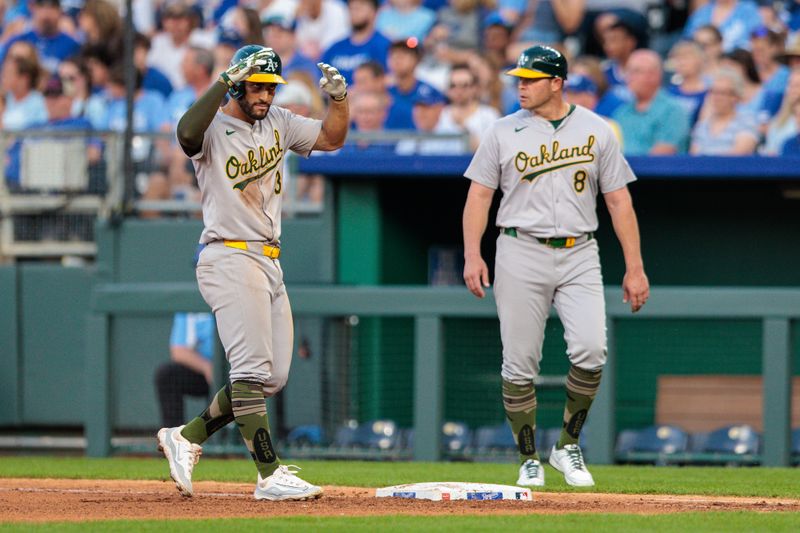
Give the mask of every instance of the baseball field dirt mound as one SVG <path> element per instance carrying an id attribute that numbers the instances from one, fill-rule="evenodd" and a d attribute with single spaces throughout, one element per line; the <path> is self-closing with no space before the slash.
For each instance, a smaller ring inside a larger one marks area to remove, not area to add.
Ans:
<path id="1" fill-rule="evenodd" d="M 195 498 L 181 498 L 171 481 L 89 480 L 0 478 L 0 522 L 80 521 L 118 519 L 161 519 L 287 516 L 297 515 L 332 516 L 404 515 L 507 514 L 539 513 L 544 514 L 587 513 L 657 514 L 696 511 L 800 511 L 800 500 L 786 499 L 698 496 L 642 495 L 591 493 L 557 493 L 535 492 L 533 501 L 470 501 L 438 502 L 374 497 L 374 489 L 327 486 L 321 499 L 305 502 L 276 502 L 256 501 L 252 499 L 252 484 L 200 482 L 194 484 Z"/>

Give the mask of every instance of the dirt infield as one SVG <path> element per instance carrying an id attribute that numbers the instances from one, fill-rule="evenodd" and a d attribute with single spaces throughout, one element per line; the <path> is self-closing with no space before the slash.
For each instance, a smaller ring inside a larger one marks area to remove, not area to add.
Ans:
<path id="1" fill-rule="evenodd" d="M 84 521 L 110 519 L 159 519 L 286 516 L 299 515 L 327 516 L 408 515 L 498 514 L 624 513 L 633 514 L 657 514 L 696 511 L 800 511 L 800 500 L 787 499 L 695 496 L 636 495 L 592 493 L 535 493 L 533 502 L 502 501 L 472 501 L 438 502 L 374 497 L 374 489 L 346 487 L 325 487 L 323 498 L 308 502 L 257 502 L 252 499 L 253 485 L 246 484 L 195 482 L 195 498 L 188 499 L 180 496 L 171 481 L 140 481 L 32 479 L 0 478 L 0 522 Z"/>

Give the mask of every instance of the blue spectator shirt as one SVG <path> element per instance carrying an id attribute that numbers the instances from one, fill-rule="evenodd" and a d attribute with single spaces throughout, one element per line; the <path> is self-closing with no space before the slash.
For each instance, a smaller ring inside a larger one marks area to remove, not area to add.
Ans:
<path id="1" fill-rule="evenodd" d="M 14 0 L 12 4 L 7 6 L 2 20 L 2 26 L 4 27 L 22 16 L 26 19 L 30 19 L 30 13 L 27 0 Z"/>
<path id="2" fill-rule="evenodd" d="M 622 70 L 616 61 L 607 60 L 602 63 L 603 72 L 610 88 L 611 87 L 619 85 L 625 86 L 626 84 Z"/>
<path id="3" fill-rule="evenodd" d="M 678 154 L 686 151 L 689 134 L 689 119 L 681 105 L 660 89 L 645 112 L 636 111 L 635 102 L 628 102 L 622 105 L 617 109 L 612 118 L 617 121 L 620 126 L 624 141 L 624 155 L 647 155 L 653 146 L 659 143 L 666 143 L 676 146 Z"/>
<path id="4" fill-rule="evenodd" d="M 604 108 L 605 112 L 609 113 L 613 112 L 620 103 L 632 101 L 633 97 L 627 86 L 622 70 L 616 61 L 605 61 L 602 66 L 604 74 L 608 83 L 608 86 L 603 96 L 608 96 L 609 101 L 603 105 L 609 105 L 609 107 Z M 603 116 L 611 116 L 607 114 Z"/>
<path id="5" fill-rule="evenodd" d="M 623 98 L 616 92 L 609 89 L 600 97 L 598 102 L 594 111 L 599 115 L 610 118 L 617 109 L 623 104 L 631 100 L 628 98 Z"/>
<path id="6" fill-rule="evenodd" d="M 764 123 L 769 120 L 769 116 L 765 107 L 767 95 L 762 86 L 749 101 L 737 103 L 737 112 L 754 116 L 759 123 Z"/>
<path id="7" fill-rule="evenodd" d="M 728 18 L 718 27 L 723 38 L 722 44 L 724 52 L 729 52 L 737 48 L 750 49 L 750 36 L 753 31 L 764 24 L 757 5 L 749 0 L 739 0 Z M 694 33 L 699 27 L 710 24 L 713 8 L 716 2 L 712 1 L 700 7 L 690 16 L 684 29 L 684 38 L 691 40 Z"/>
<path id="8" fill-rule="evenodd" d="M 190 348 L 194 350 L 204 358 L 211 361 L 213 357 L 213 351 L 215 328 L 213 316 L 211 313 L 175 313 L 170 339 L 170 346 L 173 347 L 177 346 Z"/>
<path id="9" fill-rule="evenodd" d="M 43 95 L 37 91 L 31 91 L 28 95 L 21 100 L 17 101 L 9 91 L 5 98 L 5 108 L 2 114 L 2 124 L 4 130 L 13 131 L 17 131 L 47 122 L 48 117 Z"/>
<path id="10" fill-rule="evenodd" d="M 164 119 L 164 101 L 162 96 L 155 92 L 142 90 L 134 104 L 133 123 L 133 130 L 138 133 L 159 131 Z M 102 119 L 97 129 L 103 130 L 124 131 L 126 124 L 126 103 L 124 98 L 108 100 L 105 115 Z"/>
<path id="11" fill-rule="evenodd" d="M 790 72 L 789 68 L 784 65 L 780 65 L 777 71 L 767 80 L 762 84 L 763 95 L 760 107 L 762 118 L 773 118 L 780 108 L 789 78 Z"/>
<path id="12" fill-rule="evenodd" d="M 671 84 L 667 89 L 669 93 L 684 109 L 690 120 L 690 124 L 693 125 L 697 122 L 700 110 L 701 109 L 709 89 L 696 92 L 686 92 L 681 89 L 679 85 Z"/>
<path id="13" fill-rule="evenodd" d="M 736 138 L 742 133 L 747 133 L 757 140 L 758 136 L 755 117 L 748 113 L 737 113 L 735 118 L 727 125 L 725 129 L 718 133 L 712 133 L 710 129 L 710 125 L 708 120 L 703 120 L 697 123 L 692 134 L 692 144 L 697 150 L 696 155 L 724 155 L 729 154 L 735 143 Z"/>
<path id="14" fill-rule="evenodd" d="M 785 142 L 781 151 L 780 155 L 785 156 L 800 156 L 800 136 L 794 136 Z"/>
<path id="15" fill-rule="evenodd" d="M 375 31 L 367 41 L 361 44 L 355 44 L 350 36 L 335 43 L 324 52 L 322 61 L 336 67 L 349 83 L 352 82 L 354 70 L 362 64 L 372 60 L 378 62 L 387 70 L 387 56 L 391 42 L 379 32 Z"/>
<path id="16" fill-rule="evenodd" d="M 0 63 L 4 60 L 7 53 L 12 44 L 18 41 L 25 41 L 33 43 L 37 49 L 42 66 L 49 72 L 52 73 L 56 71 L 59 63 L 63 60 L 74 55 L 79 51 L 80 45 L 75 39 L 65 33 L 61 32 L 53 37 L 46 37 L 38 35 L 35 31 L 32 30 L 25 33 L 12 37 L 4 44 L 0 53 Z"/>
<path id="17" fill-rule="evenodd" d="M 412 130 L 416 129 L 413 120 L 412 115 L 413 103 L 420 89 L 424 87 L 423 91 L 431 91 L 438 94 L 437 90 L 427 83 L 418 80 L 412 90 L 406 93 L 401 93 L 398 87 L 394 86 L 390 87 L 388 91 L 392 99 L 392 103 L 389 109 L 387 118 L 385 124 L 386 129 Z"/>
<path id="18" fill-rule="evenodd" d="M 172 85 L 168 78 L 161 71 L 154 67 L 148 67 L 143 76 L 142 85 L 143 89 L 157 92 L 161 94 L 164 98 L 168 98 L 173 91 Z"/>
<path id="19" fill-rule="evenodd" d="M 424 41 L 425 37 L 436 21 L 436 16 L 433 10 L 423 7 L 418 7 L 412 11 L 403 13 L 388 4 L 379 11 L 376 21 L 376 29 L 379 31 L 391 41 L 402 40 L 412 37 L 416 38 L 420 44 Z"/>
<path id="20" fill-rule="evenodd" d="M 289 61 L 284 62 L 282 66 L 282 77 L 286 78 L 288 76 L 293 72 L 306 72 L 311 78 L 311 80 L 317 80 L 320 76 L 320 71 L 315 62 L 311 59 L 299 52 L 295 52 Z M 346 78 L 347 83 L 351 82 L 350 78 Z"/>
<path id="21" fill-rule="evenodd" d="M 196 101 L 198 97 L 192 87 L 188 86 L 181 89 L 175 90 L 166 101 L 165 108 L 164 124 L 169 125 L 170 129 L 174 130 L 179 120 L 192 104 Z"/>

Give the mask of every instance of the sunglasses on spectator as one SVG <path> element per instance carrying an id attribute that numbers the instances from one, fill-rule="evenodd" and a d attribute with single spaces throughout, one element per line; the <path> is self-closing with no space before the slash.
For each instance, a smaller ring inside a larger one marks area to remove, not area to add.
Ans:
<path id="1" fill-rule="evenodd" d="M 473 84 L 471 83 L 452 83 L 452 81 L 449 85 L 450 88 L 468 88 L 473 86 Z"/>

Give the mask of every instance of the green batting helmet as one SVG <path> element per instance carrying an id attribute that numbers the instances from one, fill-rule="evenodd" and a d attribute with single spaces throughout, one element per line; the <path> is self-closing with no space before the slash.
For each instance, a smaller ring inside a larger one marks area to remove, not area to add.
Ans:
<path id="1" fill-rule="evenodd" d="M 505 73 L 508 75 L 533 79 L 555 77 L 567 80 L 567 61 L 562 53 L 553 48 L 546 46 L 537 45 L 530 47 L 523 51 L 519 57 L 516 68 Z"/>
<path id="2" fill-rule="evenodd" d="M 269 52 L 266 64 L 260 66 L 258 71 L 253 73 L 247 78 L 229 89 L 229 93 L 231 97 L 238 99 L 242 98 L 245 94 L 244 85 L 244 81 L 263 83 L 276 83 L 283 84 L 288 83 L 281 77 L 282 67 L 282 61 L 276 52 L 271 48 L 251 44 L 242 47 L 234 53 L 229 65 L 233 66 L 256 52 L 265 51 Z"/>

